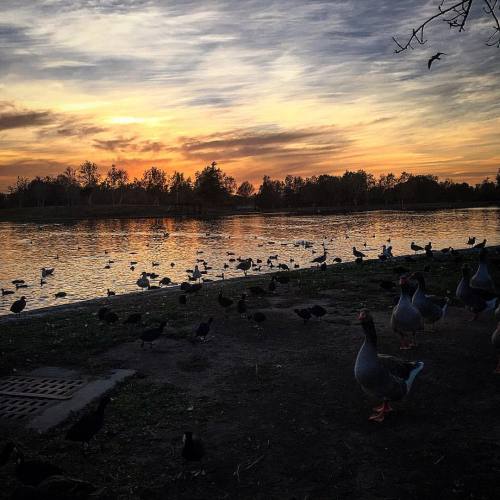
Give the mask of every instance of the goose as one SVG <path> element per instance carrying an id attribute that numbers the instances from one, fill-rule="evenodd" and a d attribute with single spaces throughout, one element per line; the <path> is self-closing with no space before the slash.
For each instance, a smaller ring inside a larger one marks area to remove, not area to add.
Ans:
<path id="1" fill-rule="evenodd" d="M 11 283 L 15 285 L 22 284 L 26 283 L 25 282 L 25 280 L 20 279 L 16 279 L 11 282 Z"/>
<path id="2" fill-rule="evenodd" d="M 476 237 L 469 237 L 467 243 L 467 245 L 471 246 L 475 245 L 476 239 Z"/>
<path id="3" fill-rule="evenodd" d="M 461 300 L 474 315 L 472 320 L 476 320 L 480 313 L 489 311 L 494 309 L 496 305 L 497 299 L 496 295 L 486 290 L 475 288 L 470 286 L 470 276 L 471 272 L 468 265 L 464 265 L 462 268 L 462 278 L 459 283 L 456 290 L 456 297 Z"/>
<path id="4" fill-rule="evenodd" d="M 488 259 L 487 252 L 488 252 L 486 248 L 482 248 L 480 251 L 479 260 L 479 264 L 478 268 L 476 272 L 472 277 L 470 281 L 470 285 L 475 288 L 478 288 L 494 292 L 495 288 L 494 283 L 489 272 L 488 267 Z"/>
<path id="5" fill-rule="evenodd" d="M 484 240 L 480 243 L 475 244 L 474 247 L 475 248 L 481 249 L 485 247 L 487 241 L 486 239 L 482 239 Z"/>
<path id="6" fill-rule="evenodd" d="M 369 312 L 365 309 L 360 312 L 359 318 L 365 335 L 365 339 L 358 353 L 355 364 L 354 371 L 355 378 L 363 390 L 369 395 L 383 402 L 381 406 L 374 408 L 374 412 L 368 419 L 377 422 L 383 422 L 385 414 L 393 410 L 390 404 L 391 401 L 398 401 L 407 396 L 416 377 L 424 367 L 424 363 L 420 361 L 414 362 L 405 361 L 393 356 L 379 354 L 377 347 L 377 337 L 374 322 Z"/>
<path id="7" fill-rule="evenodd" d="M 139 278 L 136 282 L 137 286 L 144 290 L 147 289 L 150 285 L 149 279 L 147 278 L 147 274 L 146 272 L 142 272 L 141 274 L 141 278 Z"/>
<path id="8" fill-rule="evenodd" d="M 320 264 L 326 261 L 327 256 L 327 252 L 325 248 L 323 254 L 315 258 L 310 262 Z"/>
<path id="9" fill-rule="evenodd" d="M 491 339 L 491 341 L 493 345 L 496 350 L 498 357 L 498 361 L 497 366 L 494 372 L 500 374 L 500 322 L 498 322 L 497 327 L 493 333 Z"/>
<path id="10" fill-rule="evenodd" d="M 67 432 L 65 439 L 70 441 L 82 443 L 84 449 L 88 446 L 90 441 L 99 431 L 102 427 L 104 422 L 104 410 L 111 400 L 111 398 L 105 395 L 100 401 L 96 409 L 82 416 L 77 422 L 73 424 Z"/>
<path id="11" fill-rule="evenodd" d="M 163 286 L 167 286 L 167 285 L 171 284 L 171 279 L 167 277 L 163 277 L 159 282 L 159 284 Z"/>
<path id="12" fill-rule="evenodd" d="M 412 299 L 412 303 L 419 311 L 423 318 L 424 323 L 433 324 L 445 318 L 445 317 L 449 303 L 449 298 L 443 298 L 432 295 L 426 295 L 426 286 L 424 277 L 421 272 L 416 272 L 411 277 L 417 280 L 418 284 L 417 290 L 415 292 Z"/>
<path id="13" fill-rule="evenodd" d="M 353 256 L 357 258 L 361 258 L 361 259 L 366 257 L 367 256 L 363 253 L 357 250 L 356 247 L 353 246 L 352 249 Z"/>
<path id="14" fill-rule="evenodd" d="M 116 293 L 108 288 L 107 290 L 107 294 L 108 298 L 110 296 L 115 296 L 116 294 Z"/>
<path id="15" fill-rule="evenodd" d="M 2 296 L 14 294 L 16 292 L 9 290 L 8 290 L 1 288 L 1 292 Z"/>
<path id="16" fill-rule="evenodd" d="M 53 476 L 63 474 L 62 469 L 52 464 L 37 459 L 31 460 L 26 460 L 22 451 L 13 442 L 9 441 L 5 445 L 1 453 L 0 465 L 4 465 L 14 453 L 16 461 L 15 475 L 22 484 L 30 486 L 36 486 L 46 479 Z"/>
<path id="17" fill-rule="evenodd" d="M 26 306 L 26 299 L 23 295 L 21 298 L 17 300 L 11 305 L 10 310 L 12 312 L 15 314 L 20 314 L 22 311 Z"/>
<path id="18" fill-rule="evenodd" d="M 342 258 L 338 257 L 337 257 L 333 259 L 333 262 L 338 263 L 342 263 Z"/>
<path id="19" fill-rule="evenodd" d="M 411 347 L 416 346 L 416 332 L 423 329 L 423 319 L 418 309 L 411 302 L 411 290 L 407 277 L 401 277 L 400 282 L 401 291 L 399 301 L 393 309 L 391 317 L 391 328 L 400 335 L 401 340 L 400 349 L 411 349 Z M 406 336 L 406 332 L 411 332 L 413 337 L 411 342 Z"/>
<path id="20" fill-rule="evenodd" d="M 429 243 L 424 246 L 424 249 L 427 253 L 427 251 L 431 251 L 432 249 L 432 244 L 431 242 L 427 242 Z"/>
<path id="21" fill-rule="evenodd" d="M 67 293 L 63 291 L 61 291 L 56 293 L 55 294 L 55 298 L 62 298 L 66 297 Z"/>
<path id="22" fill-rule="evenodd" d="M 213 317 L 210 317 L 207 322 L 201 322 L 198 327 L 196 331 L 196 337 L 200 338 L 200 340 L 204 341 L 206 337 L 209 333 L 211 325 L 213 321 Z"/>
<path id="23" fill-rule="evenodd" d="M 145 343 L 149 343 L 152 349 L 153 342 L 159 338 L 163 331 L 166 325 L 166 321 L 161 321 L 158 327 L 145 330 L 140 336 L 141 344 L 141 348 L 143 348 Z"/>
<path id="24" fill-rule="evenodd" d="M 418 252 L 424 250 L 424 248 L 418 245 L 416 245 L 412 240 L 410 247 L 416 254 Z"/>
<path id="25" fill-rule="evenodd" d="M 243 260 L 236 266 L 236 269 L 241 270 L 243 270 L 245 276 L 247 276 L 247 272 L 251 267 L 253 263 L 253 260 L 250 258 Z"/>

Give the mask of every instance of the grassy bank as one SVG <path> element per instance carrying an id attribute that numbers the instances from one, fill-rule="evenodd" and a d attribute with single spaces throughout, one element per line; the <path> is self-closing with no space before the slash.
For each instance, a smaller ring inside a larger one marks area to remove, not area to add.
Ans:
<path id="1" fill-rule="evenodd" d="M 453 297 L 462 263 L 444 254 L 428 262 L 424 257 L 412 262 L 350 264 L 290 272 L 291 282 L 262 297 L 248 296 L 248 311 L 262 311 L 268 316 L 261 331 L 231 308 L 226 315 L 217 303 L 218 290 L 235 299 L 252 285 L 268 286 L 269 275 L 212 283 L 188 298 L 187 307 L 178 304 L 179 291 L 150 291 L 30 313 L 15 319 L 0 319 L 1 375 L 19 373 L 44 365 L 72 367 L 91 373 L 100 373 L 111 367 L 135 368 L 139 375 L 119 388 L 107 410 L 105 427 L 98 437 L 103 449 L 94 444 L 87 460 L 77 447 L 63 440 L 66 425 L 40 437 L 19 428 L 17 437 L 31 453 L 64 467 L 70 474 L 108 487 L 118 499 L 201 498 L 447 498 L 498 498 L 500 491 L 497 478 L 500 471 L 500 428 L 498 424 L 500 377 L 491 374 L 496 361 L 489 339 L 495 324 L 491 316 L 469 324 L 469 315 L 453 300 L 447 320 L 438 331 L 421 333 L 418 349 L 400 354 L 397 336 L 389 329 L 389 316 L 398 290 L 386 291 L 379 286 L 382 279 L 397 283 L 397 265 L 413 271 L 425 268 L 430 292 Z M 371 403 L 358 387 L 351 372 L 362 338 L 356 315 L 362 306 L 373 310 L 383 352 L 424 360 L 426 366 L 410 398 L 381 424 L 367 422 Z M 207 445 L 205 476 L 181 475 L 180 438 L 188 428 L 200 433 Z M 96 312 L 104 303 L 123 319 L 133 312 L 143 312 L 144 326 L 108 325 L 97 320 Z M 165 334 L 153 349 L 141 349 L 137 339 L 142 329 L 163 319 L 168 321 Z M 321 304 L 329 311 L 322 321 L 312 320 L 306 325 L 293 313 L 294 307 Z M 200 321 L 215 317 L 210 339 L 206 344 L 193 341 L 193 333 Z M 0 479 L 6 484 L 1 494 L 7 497 L 16 485 L 11 465 L 0 469 Z M 491 264 L 492 275 L 500 283 L 500 262 L 495 254 Z M 478 253 L 462 252 L 462 261 L 475 264 Z M 1 428 L 0 440 L 12 435 L 12 429 Z"/>

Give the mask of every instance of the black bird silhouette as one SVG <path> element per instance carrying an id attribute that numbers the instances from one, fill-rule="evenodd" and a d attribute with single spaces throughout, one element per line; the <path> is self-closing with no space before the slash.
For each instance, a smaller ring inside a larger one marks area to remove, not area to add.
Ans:
<path id="1" fill-rule="evenodd" d="M 263 313 L 259 311 L 257 311 L 250 315 L 249 318 L 257 323 L 257 327 L 267 319 L 266 315 Z"/>
<path id="2" fill-rule="evenodd" d="M 104 422 L 104 411 L 111 399 L 107 395 L 100 400 L 97 408 L 83 416 L 69 429 L 66 435 L 66 439 L 72 441 L 82 443 L 83 447 L 87 447 L 90 441 L 102 427 Z"/>
<path id="3" fill-rule="evenodd" d="M 327 312 L 326 309 L 319 305 L 314 305 L 313 307 L 309 308 L 309 310 L 314 317 L 320 318 L 324 316 Z"/>
<path id="4" fill-rule="evenodd" d="M 22 310 L 26 307 L 26 299 L 23 295 L 19 300 L 17 300 L 11 305 L 10 310 L 12 312 L 16 314 L 20 314 Z"/>
<path id="5" fill-rule="evenodd" d="M 107 291 L 107 295 L 108 297 L 110 296 L 114 296 L 117 294 L 113 291 L 111 291 L 108 287 Z"/>
<path id="6" fill-rule="evenodd" d="M 304 320 L 304 324 L 308 322 L 308 321 L 311 317 L 311 313 L 309 309 L 307 308 L 303 308 L 305 309 L 294 309 L 294 311 L 298 316 Z"/>
<path id="7" fill-rule="evenodd" d="M 226 310 L 233 304 L 233 300 L 227 297 L 223 296 L 223 294 L 222 289 L 219 293 L 218 298 L 218 303 Z"/>
<path id="8" fill-rule="evenodd" d="M 434 55 L 428 60 L 428 68 L 430 71 L 432 63 L 436 60 L 440 60 L 440 56 L 443 55 L 447 55 L 447 54 L 440 52 L 439 52 Z"/>
<path id="9" fill-rule="evenodd" d="M 142 314 L 140 313 L 131 313 L 124 322 L 124 324 L 136 324 L 140 322 L 142 318 Z"/>
<path id="10" fill-rule="evenodd" d="M 166 325 L 166 321 L 161 321 L 158 327 L 145 330 L 140 336 L 141 341 L 141 346 L 143 348 L 145 343 L 149 343 L 152 349 L 153 342 L 158 339 L 163 332 L 164 328 Z"/>
<path id="11" fill-rule="evenodd" d="M 210 327 L 213 321 L 214 320 L 211 316 L 207 322 L 201 322 L 196 331 L 196 336 L 201 339 L 204 340 L 208 334 L 210 330 Z"/>
<path id="12" fill-rule="evenodd" d="M 16 476 L 21 483 L 31 486 L 36 486 L 49 477 L 57 475 L 63 474 L 63 470 L 58 467 L 49 463 L 39 460 L 25 460 L 24 454 L 21 451 L 13 442 L 7 442 L 0 454 L 0 465 L 4 465 L 14 452 L 16 459 L 16 467 L 15 472 Z"/>
<path id="13" fill-rule="evenodd" d="M 1 291 L 2 296 L 13 294 L 15 293 L 15 292 L 11 290 L 7 290 L 2 288 Z"/>

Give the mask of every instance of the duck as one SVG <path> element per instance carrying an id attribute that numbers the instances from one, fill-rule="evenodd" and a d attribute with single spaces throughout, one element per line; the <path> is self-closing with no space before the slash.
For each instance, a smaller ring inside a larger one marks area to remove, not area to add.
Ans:
<path id="1" fill-rule="evenodd" d="M 142 318 L 142 314 L 140 313 L 131 313 L 126 319 L 124 322 L 124 324 L 136 324 L 141 322 Z"/>
<path id="2" fill-rule="evenodd" d="M 416 253 L 420 251 L 424 250 L 424 248 L 420 246 L 415 244 L 416 243 L 412 241 L 410 246 L 411 250 L 412 250 Z"/>
<path id="3" fill-rule="evenodd" d="M 148 278 L 147 277 L 147 273 L 142 271 L 141 276 L 136 282 L 137 286 L 144 290 L 148 289 L 150 285 L 150 282 Z"/>
<path id="4" fill-rule="evenodd" d="M 474 246 L 476 241 L 476 237 L 474 236 L 472 237 L 468 237 L 467 245 L 472 246 Z"/>
<path id="5" fill-rule="evenodd" d="M 494 373 L 500 374 L 500 321 L 499 321 L 495 330 L 492 335 L 491 340 L 492 343 L 497 353 L 498 357 L 498 361 L 496 369 L 495 368 Z"/>
<path id="6" fill-rule="evenodd" d="M 365 339 L 358 353 L 355 364 L 354 371 L 355 378 L 365 393 L 383 402 L 381 405 L 374 408 L 374 412 L 368 419 L 377 422 L 384 421 L 385 415 L 393 410 L 390 403 L 404 399 L 409 393 L 416 377 L 422 370 L 425 364 L 421 361 L 411 362 L 395 357 L 378 353 L 376 331 L 373 319 L 369 311 L 364 308 L 358 316 L 365 335 Z"/>
<path id="7" fill-rule="evenodd" d="M 416 272 L 411 277 L 417 280 L 418 286 L 412 298 L 412 303 L 419 311 L 423 318 L 424 323 L 433 324 L 437 323 L 439 321 L 444 319 L 446 314 L 449 303 L 449 299 L 426 294 L 426 287 L 424 275 L 420 272 Z"/>
<path id="8" fill-rule="evenodd" d="M 293 310 L 299 317 L 303 319 L 305 325 L 308 322 L 312 315 L 310 309 L 308 308 L 297 308 Z"/>
<path id="9" fill-rule="evenodd" d="M 14 294 L 15 293 L 14 291 L 1 288 L 1 294 L 2 296 Z"/>
<path id="10" fill-rule="evenodd" d="M 50 275 L 53 275 L 54 271 L 54 268 L 45 268 L 44 266 L 41 270 L 41 274 L 42 278 L 44 278 Z"/>
<path id="11" fill-rule="evenodd" d="M 221 290 L 218 295 L 218 304 L 226 310 L 233 304 L 233 300 L 227 297 L 223 296 L 223 294 L 222 290 Z"/>
<path id="12" fill-rule="evenodd" d="M 198 281 L 202 276 L 202 274 L 199 269 L 198 265 L 195 265 L 194 269 L 192 273 L 192 276 L 194 280 Z"/>
<path id="13" fill-rule="evenodd" d="M 312 315 L 319 319 L 321 319 L 324 315 L 328 314 L 327 313 L 326 309 L 321 306 L 316 304 L 310 308 L 309 309 Z"/>
<path id="14" fill-rule="evenodd" d="M 366 256 L 365 254 L 357 250 L 355 246 L 352 247 L 352 252 L 354 256 L 354 257 L 359 258 L 365 258 Z"/>
<path id="15" fill-rule="evenodd" d="M 320 264 L 326 261 L 327 255 L 328 252 L 324 249 L 323 255 L 321 255 L 315 258 L 310 262 Z"/>
<path id="16" fill-rule="evenodd" d="M 470 277 L 471 271 L 468 265 L 465 264 L 462 268 L 462 278 L 459 283 L 456 290 L 456 297 L 462 301 L 473 314 L 472 320 L 476 320 L 481 313 L 490 311 L 495 309 L 497 301 L 497 296 L 493 293 L 486 290 L 475 288 L 470 285 Z"/>
<path id="17" fill-rule="evenodd" d="M 196 335 L 200 340 L 204 341 L 206 337 L 209 333 L 211 325 L 213 321 L 213 317 L 210 317 L 207 322 L 201 322 L 198 327 L 196 331 Z"/>
<path id="18" fill-rule="evenodd" d="M 55 298 L 62 298 L 66 297 L 67 293 L 63 291 L 61 291 L 56 293 L 55 294 Z"/>
<path id="19" fill-rule="evenodd" d="M 479 265 L 477 270 L 470 280 L 470 284 L 472 287 L 487 290 L 493 292 L 495 291 L 495 286 L 488 269 L 488 252 L 486 248 L 481 248 L 479 256 Z"/>
<path id="20" fill-rule="evenodd" d="M 171 284 L 171 279 L 168 277 L 163 277 L 159 282 L 159 284 L 163 286 L 167 286 L 167 285 Z"/>
<path id="21" fill-rule="evenodd" d="M 260 324 L 266 321 L 267 319 L 266 315 L 262 312 L 261 311 L 257 311 L 255 312 L 249 316 L 249 319 L 255 321 L 256 324 L 257 322 L 257 328 L 260 328 Z"/>
<path id="22" fill-rule="evenodd" d="M 161 321 L 158 327 L 148 329 L 142 332 L 140 336 L 141 344 L 141 348 L 143 348 L 145 343 L 150 344 L 151 349 L 154 341 L 158 339 L 163 332 L 166 325 L 166 321 Z"/>
<path id="23" fill-rule="evenodd" d="M 27 304 L 25 295 L 21 297 L 21 298 L 17 300 L 11 305 L 10 310 L 12 312 L 15 314 L 19 314 L 23 311 Z"/>
<path id="24" fill-rule="evenodd" d="M 70 441 L 82 443 L 84 450 L 88 447 L 91 440 L 99 431 L 102 427 L 104 423 L 104 413 L 105 409 L 111 400 L 110 396 L 105 396 L 100 400 L 96 409 L 84 415 L 75 423 L 69 429 L 66 434 L 65 439 Z"/>
<path id="25" fill-rule="evenodd" d="M 400 280 L 401 291 L 399 301 L 393 309 L 391 317 L 391 328 L 400 335 L 401 342 L 400 349 L 410 349 L 417 345 L 416 340 L 416 332 L 423 329 L 423 319 L 418 309 L 412 304 L 411 295 L 411 288 L 407 278 L 404 275 Z M 410 341 L 406 336 L 406 332 L 411 332 L 413 337 Z"/>
<path id="26" fill-rule="evenodd" d="M 482 239 L 484 240 L 480 243 L 475 244 L 473 248 L 475 248 L 480 249 L 485 248 L 487 240 L 486 239 Z"/>
<path id="27" fill-rule="evenodd" d="M 116 294 L 116 293 L 108 288 L 107 291 L 107 295 L 108 297 L 113 296 L 117 295 Z"/>
<path id="28" fill-rule="evenodd" d="M 28 460 L 25 459 L 24 454 L 13 442 L 9 441 L 5 445 L 0 455 L 0 465 L 4 465 L 8 461 L 10 457 L 14 455 L 16 459 L 16 463 L 15 474 L 17 478 L 22 484 L 30 486 L 36 486 L 46 479 L 53 476 L 63 474 L 63 470 L 60 468 L 50 463 L 38 459 Z"/>

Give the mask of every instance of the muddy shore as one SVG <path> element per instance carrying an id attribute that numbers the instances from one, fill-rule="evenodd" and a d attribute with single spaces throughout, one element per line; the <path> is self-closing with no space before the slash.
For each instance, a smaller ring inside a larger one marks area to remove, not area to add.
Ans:
<path id="1" fill-rule="evenodd" d="M 262 311 L 268 316 L 261 329 L 237 313 L 233 304 L 226 314 L 216 302 L 219 289 L 235 300 L 251 286 L 259 285 L 267 289 L 269 275 L 211 283 L 189 297 L 186 307 L 178 303 L 179 290 L 152 291 L 29 312 L 18 318 L 0 318 L 0 375 L 25 373 L 39 366 L 62 366 L 97 375 L 111 368 L 133 368 L 139 374 L 118 388 L 106 412 L 105 424 L 85 459 L 78 446 L 63 439 L 70 421 L 42 436 L 0 423 L 0 442 L 14 435 L 30 456 L 37 456 L 63 467 L 69 475 L 107 486 L 109 498 L 132 499 L 203 499 L 234 498 L 335 499 L 416 498 L 500 499 L 500 376 L 492 373 L 497 360 L 489 339 L 496 323 L 491 314 L 469 323 L 470 314 L 453 299 L 447 319 L 437 331 L 420 333 L 420 346 L 411 351 L 400 352 L 398 339 L 389 326 L 390 313 L 398 291 L 381 289 L 380 280 L 397 281 L 400 265 L 411 271 L 426 269 L 429 292 L 453 298 L 463 261 L 476 265 L 477 252 L 462 252 L 460 260 L 438 252 L 432 261 L 419 256 L 414 262 L 371 262 L 330 266 L 327 271 L 308 269 L 290 272 L 291 282 L 259 298 L 248 293 L 248 312 Z M 381 424 L 367 421 L 373 404 L 359 388 L 353 376 L 354 359 L 363 339 L 356 315 L 361 307 L 368 307 L 375 317 L 381 352 L 424 361 L 425 367 L 408 398 Z M 184 474 L 180 450 L 183 431 L 191 429 L 203 437 L 207 450 L 203 475 Z M 140 349 L 139 332 L 161 320 L 168 321 L 165 333 L 153 348 Z M 305 324 L 292 309 L 319 303 L 329 311 L 321 321 L 314 319 Z M 0 469 L 1 498 L 9 498 L 17 485 L 12 463 Z M 212 316 L 214 320 L 208 343 L 194 341 L 196 325 Z M 95 314 L 104 304 L 118 314 L 120 322 L 110 325 L 100 322 Z M 143 326 L 123 325 L 122 321 L 131 311 L 143 313 Z M 500 281 L 500 256 L 493 250 L 490 269 L 498 285 Z"/>

